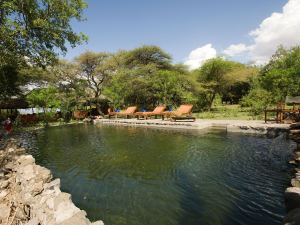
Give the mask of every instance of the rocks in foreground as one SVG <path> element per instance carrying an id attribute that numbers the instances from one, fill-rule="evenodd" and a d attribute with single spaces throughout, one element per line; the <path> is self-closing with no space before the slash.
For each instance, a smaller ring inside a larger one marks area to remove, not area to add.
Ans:
<path id="1" fill-rule="evenodd" d="M 299 145 L 300 137 L 300 123 L 295 123 L 290 125 L 289 135 L 288 136 L 289 138 L 297 143 L 297 146 L 295 150 L 294 148 L 294 159 L 289 162 L 291 164 L 295 166 L 295 176 L 291 181 L 291 183 L 292 187 L 288 187 L 285 192 L 285 200 L 286 208 L 288 213 L 284 219 L 284 224 L 287 225 L 300 225 L 300 143 Z"/>
<path id="2" fill-rule="evenodd" d="M 86 212 L 76 207 L 71 200 L 71 195 L 60 191 L 60 180 L 58 179 L 53 180 L 51 173 L 48 169 L 35 164 L 34 158 L 30 155 L 25 155 L 25 149 L 18 147 L 16 141 L 10 140 L 4 149 L 0 150 L 0 220 L 0 224 L 5 224 L 16 225 L 20 224 L 33 225 L 104 225 L 102 221 L 99 221 L 92 223 L 86 218 Z"/>

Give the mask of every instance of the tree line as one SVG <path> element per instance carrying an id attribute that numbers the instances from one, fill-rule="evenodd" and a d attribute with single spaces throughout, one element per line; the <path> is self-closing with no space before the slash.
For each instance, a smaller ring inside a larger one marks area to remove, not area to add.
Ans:
<path id="1" fill-rule="evenodd" d="M 260 114 L 265 108 L 284 100 L 287 95 L 300 95 L 300 46 L 287 49 L 280 47 L 265 66 L 256 66 L 233 61 L 222 57 L 207 60 L 200 68 L 190 71 L 184 64 L 174 64 L 170 55 L 157 46 L 143 46 L 130 50 L 124 50 L 113 53 L 101 52 L 85 52 L 71 61 L 59 60 L 59 54 L 67 51 L 66 44 L 75 46 L 87 40 L 85 35 L 75 33 L 70 25 L 71 19 L 83 20 L 83 11 L 87 6 L 84 0 L 57 1 L 53 0 L 41 1 L 34 0 L 28 1 L 11 1 L 5 0 L 0 2 L 0 102 L 18 96 L 25 97 L 32 107 L 47 108 L 60 108 L 64 115 L 69 115 L 71 111 L 88 103 L 94 103 L 100 114 L 103 102 L 108 102 L 113 108 L 124 108 L 130 105 L 136 105 L 144 109 L 151 110 L 157 105 L 177 106 L 184 103 L 190 103 L 194 105 L 194 111 L 200 111 L 211 110 L 216 99 L 220 100 L 225 104 L 238 104 L 250 108 L 254 116 Z"/>
<path id="2" fill-rule="evenodd" d="M 253 114 L 259 114 L 268 106 L 283 100 L 288 95 L 300 95 L 300 89 L 300 48 L 297 47 L 287 50 L 280 47 L 265 67 L 257 67 L 236 62 L 219 57 L 208 60 L 198 69 L 190 71 L 183 64 L 173 64 L 170 55 L 157 46 L 144 46 L 131 50 L 114 53 L 97 52 L 85 52 L 71 61 L 60 60 L 56 63 L 45 68 L 34 66 L 28 66 L 19 71 L 11 67 L 8 71 L 2 70 L 2 75 L 12 79 L 5 79 L 11 84 L 22 78 L 22 86 L 30 85 L 36 88 L 27 94 L 27 100 L 35 107 L 50 108 L 55 107 L 67 112 L 89 101 L 95 104 L 101 113 L 101 104 L 104 100 L 109 101 L 113 108 L 124 108 L 130 105 L 137 105 L 141 108 L 150 110 L 161 103 L 170 106 L 177 106 L 184 103 L 192 103 L 197 111 L 211 110 L 214 100 L 218 97 L 224 104 L 239 104 L 251 107 Z M 11 94 L 8 82 L 3 88 L 2 97 L 17 93 L 20 86 L 16 86 Z"/>

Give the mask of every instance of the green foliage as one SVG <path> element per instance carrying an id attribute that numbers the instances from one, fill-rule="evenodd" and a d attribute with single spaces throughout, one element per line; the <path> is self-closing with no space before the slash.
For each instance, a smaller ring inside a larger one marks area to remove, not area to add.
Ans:
<path id="1" fill-rule="evenodd" d="M 222 58 L 215 58 L 206 61 L 199 70 L 194 71 L 197 77 L 197 80 L 202 89 L 202 93 L 205 93 L 205 97 L 209 111 L 211 108 L 216 95 L 222 96 L 224 100 L 228 99 L 230 101 L 234 102 L 239 101 L 240 98 L 248 92 L 249 88 L 245 91 L 244 89 L 246 85 L 240 85 L 243 83 L 249 83 L 249 78 L 255 76 L 257 72 L 256 68 L 246 66 L 240 63 L 235 62 L 226 60 Z"/>
<path id="2" fill-rule="evenodd" d="M 261 113 L 271 105 L 274 104 L 272 93 L 271 93 L 264 89 L 260 88 L 255 88 L 251 90 L 248 95 L 243 98 L 241 102 L 242 106 L 246 107 L 250 107 L 251 111 L 253 116 L 257 116 L 263 114 Z"/>
<path id="3" fill-rule="evenodd" d="M 287 95 L 294 96 L 300 95 L 300 46 L 287 50 L 280 47 L 277 51 L 272 57 L 269 63 L 261 69 L 260 74 L 256 78 L 252 80 L 251 85 L 251 90 L 247 96 L 243 98 L 242 102 L 241 102 L 243 106 L 246 106 L 251 108 L 252 115 L 255 116 L 262 114 L 263 111 L 269 107 L 277 103 L 282 101 L 284 102 Z"/>
<path id="4" fill-rule="evenodd" d="M 232 104 L 238 104 L 242 98 L 248 94 L 251 87 L 251 85 L 249 81 L 248 82 L 244 81 L 246 82 L 240 81 L 242 82 L 237 82 L 231 85 L 226 92 L 223 93 L 222 98 L 222 102 L 224 102 Z"/>
<path id="5" fill-rule="evenodd" d="M 287 95 L 296 96 L 300 96 L 300 46 L 288 50 L 284 50 L 281 46 L 272 57 L 270 61 L 261 71 L 259 78 L 260 83 L 261 87 L 270 92 L 272 92 L 275 101 L 284 101 Z"/>
<path id="6" fill-rule="evenodd" d="M 18 87 L 19 77 L 19 73 L 16 67 L 14 66 L 5 65 L 0 67 L 0 100 L 2 99 L 6 99 L 16 95 L 20 94 L 19 85 Z"/>
<path id="7" fill-rule="evenodd" d="M 78 57 L 77 56 L 76 61 L 80 70 L 79 73 L 83 78 L 83 79 L 87 81 L 87 87 L 91 93 L 91 97 L 95 98 L 95 99 L 99 98 L 102 93 L 103 87 L 103 85 L 109 80 L 114 68 L 112 63 L 111 65 L 111 55 L 107 53 L 106 53 L 85 52 Z"/>
<path id="8" fill-rule="evenodd" d="M 85 35 L 75 33 L 70 25 L 71 20 L 75 19 L 81 21 L 83 9 L 86 8 L 86 4 L 84 0 L 65 0 L 61 1 L 55 0 L 2 0 L 0 3 L 0 65 L 8 64 L 12 61 L 16 59 L 23 63 L 28 62 L 44 66 L 54 62 L 56 58 L 58 49 L 64 53 L 67 49 L 66 45 L 67 41 L 72 47 L 87 39 Z"/>
<path id="9" fill-rule="evenodd" d="M 149 84 L 151 91 L 152 94 L 153 92 L 153 99 L 154 99 L 158 102 L 162 103 L 166 105 L 170 105 L 177 104 L 181 103 L 186 95 L 185 84 L 184 75 L 177 73 L 179 72 L 164 70 L 160 70 L 152 76 L 149 80 Z"/>
<path id="10" fill-rule="evenodd" d="M 183 66 L 177 65 L 173 67 L 169 62 L 168 54 L 163 52 L 158 48 L 144 46 L 144 47 L 132 51 L 117 53 L 117 62 L 116 73 L 111 78 L 104 90 L 104 94 L 111 99 L 115 108 L 123 107 L 126 105 L 137 105 L 145 107 L 149 109 L 159 104 L 176 105 L 190 100 L 191 95 L 187 90 L 188 83 L 185 78 L 187 72 Z M 155 56 L 154 59 L 149 56 L 154 55 L 161 55 L 161 57 Z M 142 55 L 142 49 L 146 49 L 145 55 Z M 132 63 L 132 62 L 136 63 L 135 68 Z"/>
<path id="11" fill-rule="evenodd" d="M 242 107 L 239 105 L 219 105 L 214 107 L 211 111 L 205 111 L 197 113 L 194 113 L 194 117 L 195 116 L 200 119 L 216 119 L 225 120 L 223 119 L 230 120 L 248 120 L 253 119 L 253 116 L 251 116 L 251 110 L 250 108 Z M 262 118 L 260 117 L 256 117 L 260 119 Z"/>
<path id="12" fill-rule="evenodd" d="M 111 99 L 115 107 L 121 107 L 132 104 L 142 106 L 148 108 L 152 108 L 156 105 L 161 103 L 168 104 L 178 104 L 184 98 L 185 92 L 183 91 L 185 83 L 182 78 L 186 72 L 185 66 L 179 65 L 173 66 L 171 63 L 171 59 L 170 55 L 161 50 L 159 47 L 153 46 L 142 46 L 142 47 L 129 51 L 120 51 L 112 56 L 111 64 L 114 68 L 114 72 L 109 81 L 104 89 L 104 94 Z"/>
<path id="13" fill-rule="evenodd" d="M 47 88 L 35 89 L 29 93 L 26 97 L 26 98 L 29 103 L 31 107 L 41 108 L 43 109 L 56 108 L 60 107 L 61 103 L 57 97 L 58 93 L 56 88 L 52 86 L 51 86 Z"/>
<path id="14" fill-rule="evenodd" d="M 127 52 L 124 55 L 124 64 L 126 67 L 131 69 L 145 66 L 146 65 L 153 65 L 158 69 L 169 69 L 171 66 L 171 56 L 156 46 L 148 46 L 146 45 Z"/>

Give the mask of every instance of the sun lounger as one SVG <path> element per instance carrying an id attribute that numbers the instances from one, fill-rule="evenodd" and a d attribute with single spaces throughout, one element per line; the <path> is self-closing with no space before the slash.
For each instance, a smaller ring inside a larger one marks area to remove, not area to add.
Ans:
<path id="1" fill-rule="evenodd" d="M 147 119 L 152 116 L 163 116 L 164 111 L 166 107 L 167 106 L 162 105 L 161 106 L 157 106 L 152 112 L 136 112 L 135 115 L 136 115 L 138 119 L 145 118 L 143 119 Z"/>
<path id="2" fill-rule="evenodd" d="M 132 107 L 128 107 L 125 111 L 117 112 L 109 112 L 109 118 L 113 117 L 117 118 L 118 117 L 125 117 L 127 118 L 134 117 L 135 114 L 134 113 L 136 112 L 137 108 L 136 106 L 130 106 Z"/>
<path id="3" fill-rule="evenodd" d="M 192 116 L 192 111 L 193 105 L 186 104 L 188 105 L 182 105 L 175 111 L 168 112 L 164 112 L 162 117 L 163 121 L 165 118 L 169 118 L 173 121 L 182 120 L 190 120 L 195 121 L 196 119 L 196 118 Z"/>

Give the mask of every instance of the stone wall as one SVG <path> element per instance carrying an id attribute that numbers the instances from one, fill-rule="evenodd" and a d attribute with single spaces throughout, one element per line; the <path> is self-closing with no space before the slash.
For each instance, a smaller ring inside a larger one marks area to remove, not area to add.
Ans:
<path id="1" fill-rule="evenodd" d="M 293 187 L 288 187 L 285 192 L 285 200 L 287 212 L 287 216 L 285 217 L 284 222 L 285 225 L 295 225 L 300 224 L 300 123 L 296 123 L 291 125 L 289 135 L 290 139 L 294 140 L 297 144 L 297 146 L 294 150 L 294 159 L 290 161 L 290 165 L 291 164 L 295 166 L 295 175 L 293 179 L 291 181 L 291 186 Z"/>
<path id="2" fill-rule="evenodd" d="M 86 217 L 86 212 L 76 207 L 71 200 L 71 195 L 60 190 L 60 179 L 53 179 L 50 170 L 35 164 L 34 158 L 30 155 L 26 155 L 25 148 L 19 147 L 16 140 L 10 139 L 4 148 L 0 150 L 0 224 L 6 225 L 17 225 L 21 224 L 32 225 L 104 225 L 102 221 L 99 221 L 91 223 Z"/>
<path id="3" fill-rule="evenodd" d="M 188 122 L 184 121 L 178 122 L 171 122 L 173 121 L 155 119 L 149 120 L 125 119 L 97 119 L 92 122 L 95 124 L 104 124 L 113 125 L 149 127 L 171 128 L 178 129 L 188 129 L 203 130 L 216 127 L 220 127 L 225 128 L 228 132 L 232 132 L 252 134 L 257 134 L 266 135 L 269 137 L 276 137 L 283 133 L 287 133 L 289 125 L 285 124 L 267 124 L 262 121 L 254 121 L 222 120 L 196 120 L 196 122 Z"/>

